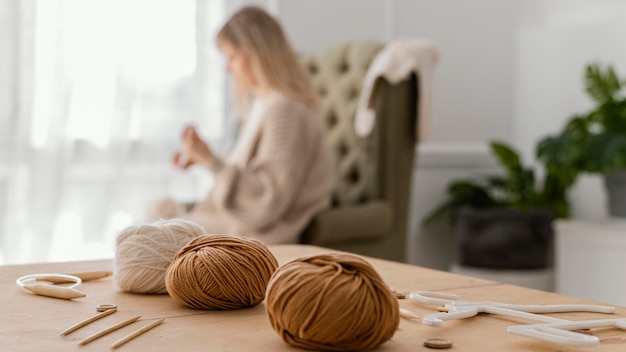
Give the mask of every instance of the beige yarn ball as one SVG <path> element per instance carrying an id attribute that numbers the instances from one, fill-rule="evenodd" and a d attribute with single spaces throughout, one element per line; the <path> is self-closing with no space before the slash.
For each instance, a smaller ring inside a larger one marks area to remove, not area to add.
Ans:
<path id="1" fill-rule="evenodd" d="M 180 303 L 194 309 L 233 309 L 253 306 L 263 301 L 268 281 L 278 266 L 277 260 L 266 246 L 259 241 L 249 238 L 218 234 L 216 235 L 205 235 L 194 239 L 177 253 L 166 274 L 166 284 L 167 290 L 171 297 Z"/>
<path id="2" fill-rule="evenodd" d="M 165 285 L 165 274 L 176 253 L 194 238 L 207 233 L 201 226 L 190 221 L 179 219 L 161 220 L 151 223 L 128 227 L 121 231 L 116 240 L 116 248 L 114 264 L 114 281 L 119 288 L 125 291 L 137 293 L 154 293 L 163 294 L 167 293 Z"/>
<path id="3" fill-rule="evenodd" d="M 363 351 L 371 349 L 387 341 L 394 335 L 400 321 L 399 304 L 392 292 L 372 266 L 364 259 L 356 255 L 340 253 L 331 253 L 296 258 L 279 267 L 268 283 L 266 295 L 266 312 L 272 327 L 288 345 L 310 349 L 336 351 Z"/>

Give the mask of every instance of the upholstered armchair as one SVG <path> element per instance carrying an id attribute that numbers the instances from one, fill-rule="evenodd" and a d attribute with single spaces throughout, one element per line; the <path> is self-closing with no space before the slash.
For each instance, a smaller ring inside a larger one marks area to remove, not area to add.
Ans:
<path id="1" fill-rule="evenodd" d="M 369 256 L 399 261 L 404 261 L 410 200 L 412 174 L 416 141 L 417 87 L 415 75 L 395 86 L 382 79 L 377 83 L 374 104 L 377 118 L 374 130 L 366 139 L 355 135 L 354 120 L 358 101 L 367 69 L 376 55 L 383 47 L 379 43 L 357 42 L 336 46 L 306 57 L 303 61 L 322 100 L 322 110 L 327 129 L 328 149 L 332 156 L 335 176 L 331 208 L 317 215 L 301 236 L 301 242 Z"/>

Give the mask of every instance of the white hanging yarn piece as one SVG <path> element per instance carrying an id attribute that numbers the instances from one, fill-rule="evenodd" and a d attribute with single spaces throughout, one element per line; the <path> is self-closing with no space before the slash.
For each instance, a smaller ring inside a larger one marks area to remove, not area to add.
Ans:
<path id="1" fill-rule="evenodd" d="M 434 41 L 424 38 L 396 38 L 386 45 L 376 56 L 370 65 L 364 79 L 363 88 L 357 106 L 354 124 L 356 134 L 361 137 L 367 137 L 374 129 L 376 118 L 375 110 L 372 105 L 375 94 L 375 84 L 378 78 L 385 78 L 390 84 L 396 84 L 409 77 L 413 73 L 417 74 L 418 78 L 417 100 L 418 104 L 417 108 L 418 116 L 416 136 L 419 136 L 418 141 L 425 141 L 430 137 L 431 123 L 434 70 L 440 56 L 438 46 Z"/>
<path id="2" fill-rule="evenodd" d="M 114 281 L 119 288 L 125 291 L 137 293 L 154 293 L 163 294 L 167 293 L 165 282 L 165 274 L 176 253 L 193 239 L 207 233 L 202 227 L 188 220 L 176 219 L 162 220 L 151 223 L 128 227 L 119 234 L 116 241 L 116 249 L 114 265 Z"/>

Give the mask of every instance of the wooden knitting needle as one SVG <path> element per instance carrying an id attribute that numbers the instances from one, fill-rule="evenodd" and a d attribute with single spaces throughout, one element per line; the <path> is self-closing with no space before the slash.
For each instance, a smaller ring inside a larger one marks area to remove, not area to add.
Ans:
<path id="1" fill-rule="evenodd" d="M 114 349 L 122 345 L 136 337 L 161 324 L 164 320 L 165 319 L 159 319 L 139 329 L 120 339 L 111 345 L 111 348 Z"/>
<path id="2" fill-rule="evenodd" d="M 75 331 L 82 327 L 83 327 L 97 320 L 116 312 L 118 308 L 112 308 L 97 314 L 87 319 L 77 323 L 68 328 L 62 332 L 61 331 L 61 336 L 63 336 Z"/>
<path id="3" fill-rule="evenodd" d="M 67 287 L 56 286 L 45 284 L 35 284 L 33 285 L 24 285 L 23 288 L 32 292 L 38 295 L 51 297 L 63 299 L 68 299 L 81 298 L 86 296 L 86 294 L 80 291 Z"/>
<path id="4" fill-rule="evenodd" d="M 130 324 L 138 320 L 141 316 L 137 316 L 132 318 L 114 325 L 93 334 L 87 337 L 78 344 L 80 345 L 85 345 L 101 337 L 121 328 Z"/>
<path id="5" fill-rule="evenodd" d="M 111 271 L 89 271 L 87 272 L 81 272 L 69 274 L 67 275 L 77 276 L 83 281 L 87 281 L 99 279 L 107 277 L 113 274 Z M 36 281 L 42 281 L 51 282 L 57 284 L 74 282 L 74 281 L 58 277 L 42 276 L 35 278 Z"/>

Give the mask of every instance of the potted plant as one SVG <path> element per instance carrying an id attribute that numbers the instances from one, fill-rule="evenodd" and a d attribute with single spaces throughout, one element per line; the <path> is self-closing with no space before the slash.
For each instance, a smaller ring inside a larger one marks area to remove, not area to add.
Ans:
<path id="1" fill-rule="evenodd" d="M 548 265 L 549 250 L 553 232 L 552 223 L 554 218 L 569 217 L 569 208 L 566 193 L 571 184 L 569 175 L 558 170 L 546 170 L 542 182 L 537 176 L 534 167 L 523 166 L 519 153 L 505 143 L 495 141 L 490 143 L 491 152 L 504 170 L 504 175 L 487 175 L 481 178 L 456 180 L 449 185 L 447 199 L 427 214 L 423 221 L 425 226 L 445 218 L 452 221 L 459 246 L 459 260 L 461 265 L 467 266 L 506 269 L 530 269 L 543 268 Z"/>
<path id="2" fill-rule="evenodd" d="M 568 179 L 574 179 L 582 172 L 601 174 L 604 178 L 609 204 L 609 213 L 614 216 L 626 217 L 626 96 L 624 92 L 625 81 L 620 80 L 614 68 L 610 65 L 603 67 L 597 63 L 586 65 L 585 74 L 586 91 L 595 103 L 595 107 L 586 113 L 573 116 L 566 124 L 562 131 L 558 134 L 544 138 L 538 145 L 537 156 L 549 170 L 567 174 Z"/>

